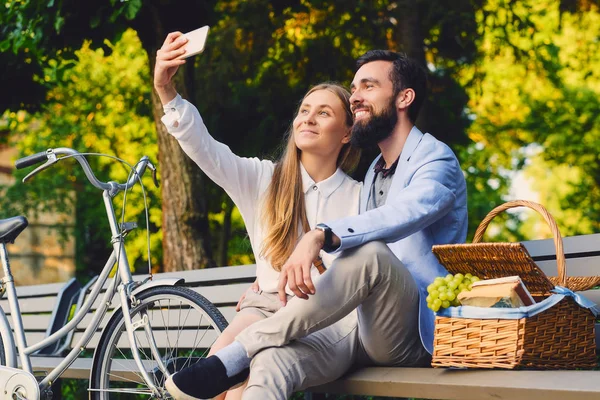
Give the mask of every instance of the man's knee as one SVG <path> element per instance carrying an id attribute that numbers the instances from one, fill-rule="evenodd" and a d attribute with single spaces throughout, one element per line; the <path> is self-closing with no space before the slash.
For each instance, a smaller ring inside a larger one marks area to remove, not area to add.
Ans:
<path id="1" fill-rule="evenodd" d="M 293 360 L 288 359 L 286 352 L 281 348 L 268 348 L 257 353 L 253 358 L 250 367 L 250 374 L 248 386 L 245 392 L 252 393 L 262 393 L 267 398 L 276 398 L 274 399 L 288 398 L 302 379 L 295 368 Z"/>
<path id="2" fill-rule="evenodd" d="M 356 268 L 383 271 L 392 266 L 402 265 L 402 264 L 386 244 L 380 241 L 373 241 L 364 244 L 343 254 L 336 262 L 345 264 L 343 268 Z"/>

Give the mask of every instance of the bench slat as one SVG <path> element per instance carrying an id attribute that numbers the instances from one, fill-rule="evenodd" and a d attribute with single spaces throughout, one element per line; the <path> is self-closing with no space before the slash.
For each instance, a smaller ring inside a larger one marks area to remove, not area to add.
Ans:
<path id="1" fill-rule="evenodd" d="M 566 262 L 566 268 L 567 276 L 596 276 L 600 275 L 600 256 L 595 257 L 591 257 L 567 259 Z M 536 261 L 536 263 L 541 270 L 548 276 L 557 276 L 557 265 L 556 260 L 547 260 L 543 261 Z"/>
<path id="2" fill-rule="evenodd" d="M 191 289 L 201 294 L 214 304 L 233 303 L 237 303 L 242 294 L 247 290 L 250 284 L 248 283 L 236 283 L 238 284 L 199 287 L 191 287 Z M 118 296 L 116 295 L 112 299 L 110 308 L 113 309 L 119 306 L 120 302 Z M 101 296 L 99 296 L 92 305 L 91 311 L 95 311 L 102 302 Z"/>
<path id="3" fill-rule="evenodd" d="M 478 370 L 456 371 L 427 368 L 396 368 L 372 367 L 362 369 L 336 381 L 310 389 L 311 391 L 355 395 L 394 396 L 456 400 L 528 400 L 539 398 L 546 400 L 597 400 L 600 395 L 600 382 L 597 371 L 501 371 Z M 91 368 L 91 359 L 77 359 L 63 375 L 64 378 L 81 379 L 88 379 Z M 49 371 L 63 359 L 56 357 L 32 357 L 32 363 L 35 371 Z M 116 370 L 126 371 L 130 370 L 129 365 L 123 365 Z M 127 379 L 135 379 L 136 375 L 132 374 Z"/>
<path id="4" fill-rule="evenodd" d="M 51 314 L 43 314 L 39 315 L 33 314 L 27 314 L 22 316 L 23 325 L 25 332 L 32 330 L 46 331 L 50 323 L 51 319 Z M 11 330 L 13 327 L 13 321 L 10 316 L 8 319 Z"/>
<path id="5" fill-rule="evenodd" d="M 198 330 L 175 331 L 171 331 L 168 337 L 172 346 L 175 343 L 176 337 L 179 337 L 179 348 L 184 348 L 195 345 L 195 347 L 200 348 L 208 347 L 216 340 L 218 333 L 212 329 L 198 333 Z M 158 346 L 162 346 L 164 347 L 169 345 L 166 332 L 160 331 L 155 333 L 155 339 Z M 96 332 L 86 347 L 86 349 L 94 349 L 98 346 L 101 335 L 101 332 Z M 129 342 L 125 335 L 118 342 L 118 347 L 123 348 L 129 348 Z M 74 334 L 72 344 L 75 344 L 83 335 L 82 331 Z M 140 339 L 139 347 L 143 347 L 147 346 L 147 341 Z M 137 338 L 144 338 L 140 333 Z"/>
<path id="6" fill-rule="evenodd" d="M 248 283 L 239 283 L 241 284 L 236 284 L 221 286 L 198 287 L 190 288 L 193 290 L 201 294 L 214 304 L 236 304 L 241 296 L 248 288 L 250 284 Z M 93 314 L 92 314 L 101 303 L 101 299 L 99 297 L 93 304 L 91 310 L 82 320 L 78 325 L 76 329 L 84 330 L 91 321 Z M 120 301 L 116 295 L 111 302 L 110 314 L 112 315 L 112 310 L 120 305 Z M 110 316 L 106 316 L 100 326 L 104 327 L 108 322 Z M 230 317 L 226 317 L 230 322 Z M 233 315 L 228 311 L 229 315 Z"/>
<path id="7" fill-rule="evenodd" d="M 577 253 L 596 252 L 600 252 L 600 234 L 592 234 L 588 235 L 583 235 L 567 237 L 563 237 L 563 247 L 566 254 Z M 532 257 L 551 255 L 555 255 L 556 252 L 553 239 L 546 239 L 544 240 L 540 240 L 526 241 L 522 242 Z"/>
<path id="8" fill-rule="evenodd" d="M 182 278 L 186 280 L 186 283 L 189 283 L 195 286 L 200 283 L 215 281 L 223 281 L 245 279 L 252 279 L 256 278 L 256 267 L 253 263 L 252 265 L 234 266 L 193 270 L 172 272 L 157 274 L 156 277 L 160 276 L 162 278 Z"/>
<path id="9" fill-rule="evenodd" d="M 56 303 L 56 297 L 35 297 L 37 298 L 19 299 L 19 306 L 21 313 L 52 313 L 55 307 Z M 7 299 L 0 301 L 0 306 L 8 316 L 11 310 Z"/>
<path id="10" fill-rule="evenodd" d="M 84 358 L 82 359 L 76 359 L 72 365 L 64 373 L 60 378 L 81 379 L 89 379 L 92 366 L 92 358 Z M 137 371 L 137 366 L 135 365 L 135 361 L 125 360 L 120 360 L 112 366 L 112 371 L 116 373 L 126 381 L 140 381 L 139 373 L 131 371 Z M 35 366 L 34 371 L 42 371 L 49 372 L 60 363 L 64 359 L 57 357 L 32 357 L 30 362 Z M 155 364 L 144 362 L 145 366 L 149 366 L 148 370 L 154 369 Z"/>
<path id="11" fill-rule="evenodd" d="M 65 286 L 65 282 L 58 282 L 60 283 L 42 284 L 38 285 L 20 286 L 16 286 L 17 296 L 20 298 L 30 297 L 51 296 L 56 296 L 61 290 Z"/>
<path id="12" fill-rule="evenodd" d="M 450 370 L 427 368 L 390 368 L 378 367 L 359 370 L 339 380 L 311 389 L 311 391 L 342 394 L 425 398 L 430 399 L 465 400 L 529 400 L 539 398 L 546 400 L 597 400 L 600 396 L 600 371 L 550 371 Z"/>
<path id="13" fill-rule="evenodd" d="M 27 331 L 25 332 L 26 342 L 28 346 L 30 346 L 39 342 L 45 338 L 46 336 L 45 332 L 33 332 Z"/>
<path id="14" fill-rule="evenodd" d="M 219 307 L 219 309 L 228 322 L 231 322 L 236 313 L 234 306 L 226 306 L 224 307 Z M 84 330 L 88 326 L 91 321 L 93 317 L 93 313 L 88 313 L 77 326 L 77 330 L 80 331 Z M 104 328 L 112 315 L 112 311 L 104 318 L 100 325 L 100 329 Z"/>
<path id="15" fill-rule="evenodd" d="M 193 270 L 166 272 L 152 275 L 157 279 L 161 278 L 181 278 L 185 280 L 186 285 L 194 286 L 209 285 L 215 282 L 241 280 L 252 280 L 256 278 L 256 264 L 249 264 L 251 265 L 231 266 L 215 268 L 209 268 Z M 144 281 L 148 276 L 148 274 L 133 275 L 133 281 Z M 112 281 L 112 279 L 108 279 L 102 288 L 106 289 Z"/>

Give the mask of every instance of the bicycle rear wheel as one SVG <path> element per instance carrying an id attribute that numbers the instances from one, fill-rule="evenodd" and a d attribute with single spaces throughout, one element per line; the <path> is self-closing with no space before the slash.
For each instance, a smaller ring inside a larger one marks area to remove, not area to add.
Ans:
<path id="1" fill-rule="evenodd" d="M 2 335 L 0 335 L 0 365 L 5 366 L 7 365 L 5 353 L 4 348 L 4 341 Z"/>
<path id="2" fill-rule="evenodd" d="M 215 306 L 199 294 L 189 289 L 180 287 L 154 287 L 142 292 L 136 296 L 140 303 L 131 309 L 132 320 L 134 324 L 142 322 L 145 317 L 152 331 L 153 341 L 141 326 L 135 332 L 136 340 L 139 353 L 146 370 L 158 388 L 163 389 L 165 378 L 152 351 L 150 343 L 155 342 L 162 361 L 172 373 L 190 365 L 208 354 L 210 348 L 218 336 L 227 327 L 227 321 Z M 106 327 L 94 358 L 90 387 L 90 399 L 96 400 L 121 399 L 144 399 L 153 398 L 151 391 L 145 383 L 132 356 L 122 311 L 119 309 Z M 162 394 L 168 399 L 166 391 Z"/>

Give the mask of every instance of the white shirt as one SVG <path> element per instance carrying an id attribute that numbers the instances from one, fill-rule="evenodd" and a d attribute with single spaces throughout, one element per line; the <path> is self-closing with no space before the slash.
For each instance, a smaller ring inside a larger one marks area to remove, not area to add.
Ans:
<path id="1" fill-rule="evenodd" d="M 275 271 L 267 260 L 260 256 L 261 247 L 265 236 L 261 221 L 261 202 L 271 181 L 275 166 L 272 161 L 255 158 L 245 158 L 237 156 L 226 146 L 211 137 L 196 107 L 178 95 L 173 100 L 164 106 L 165 113 L 162 120 L 170 134 L 175 137 L 186 154 L 203 170 L 205 174 L 226 191 L 238 208 L 244 220 L 256 261 L 258 282 L 261 290 L 272 293 L 277 292 L 279 272 Z M 334 174 L 325 180 L 316 183 L 302 166 L 301 171 L 307 217 L 311 230 L 319 223 L 358 214 L 361 184 L 351 178 L 338 168 Z M 330 266 L 337 255 L 321 252 L 321 256 L 326 267 Z M 313 266 L 312 273 L 313 283 L 319 278 L 319 272 Z"/>

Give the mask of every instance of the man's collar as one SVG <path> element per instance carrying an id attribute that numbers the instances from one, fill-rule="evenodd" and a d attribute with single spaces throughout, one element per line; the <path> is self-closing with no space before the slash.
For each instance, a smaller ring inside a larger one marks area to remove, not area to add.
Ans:
<path id="1" fill-rule="evenodd" d="M 373 168 L 374 172 L 376 173 L 382 172 L 384 177 L 395 173 L 395 171 L 400 160 L 404 162 L 408 161 L 424 134 L 415 126 L 413 126 L 410 131 L 407 138 L 400 155 L 392 165 L 389 169 L 385 169 L 386 161 L 382 155 L 377 161 Z"/>
<path id="2" fill-rule="evenodd" d="M 423 133 L 414 125 L 410 132 L 404 145 L 400 157 L 400 161 L 404 162 L 409 160 L 412 154 L 423 137 Z"/>
<path id="3" fill-rule="evenodd" d="M 384 158 L 382 156 L 376 163 L 373 169 L 375 174 L 382 173 L 382 177 L 385 178 L 389 176 L 394 174 L 398 164 L 399 158 L 397 158 L 395 162 L 387 169 L 385 167 L 386 163 Z"/>
<path id="4" fill-rule="evenodd" d="M 302 164 L 300 163 L 301 174 L 303 187 L 303 191 L 305 194 L 309 191 L 314 190 L 315 186 L 323 196 L 328 197 L 342 184 L 345 176 L 344 172 L 339 168 L 338 168 L 332 176 L 320 182 L 316 183 L 310 176 Z"/>

